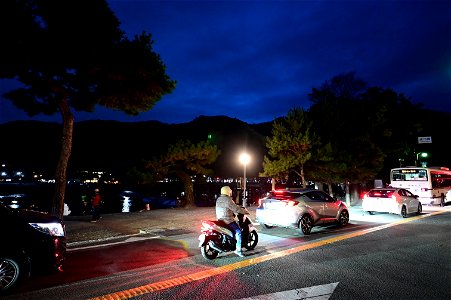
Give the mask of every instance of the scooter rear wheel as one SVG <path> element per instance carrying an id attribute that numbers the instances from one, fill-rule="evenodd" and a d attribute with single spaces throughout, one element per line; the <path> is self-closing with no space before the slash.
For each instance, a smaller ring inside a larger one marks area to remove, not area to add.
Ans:
<path id="1" fill-rule="evenodd" d="M 213 260 L 214 259 L 218 256 L 219 252 L 211 247 L 210 246 L 208 243 L 202 246 L 201 247 L 201 253 L 204 258 L 209 260 Z"/>

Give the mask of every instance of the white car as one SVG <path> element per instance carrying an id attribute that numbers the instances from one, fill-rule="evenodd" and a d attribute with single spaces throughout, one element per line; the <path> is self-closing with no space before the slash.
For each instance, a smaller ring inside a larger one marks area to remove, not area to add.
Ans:
<path id="1" fill-rule="evenodd" d="M 378 188 L 372 189 L 364 195 L 362 203 L 362 209 L 370 214 L 376 212 L 380 212 L 398 214 L 405 218 L 410 214 L 415 213 L 419 215 L 422 211 L 422 205 L 418 198 L 418 196 L 403 188 L 392 188 Z"/>

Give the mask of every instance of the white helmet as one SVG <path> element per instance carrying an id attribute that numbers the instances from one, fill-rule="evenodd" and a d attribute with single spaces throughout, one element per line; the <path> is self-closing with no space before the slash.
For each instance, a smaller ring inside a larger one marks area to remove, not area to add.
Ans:
<path id="1" fill-rule="evenodd" d="M 231 196 L 232 192 L 231 188 L 228 186 L 223 186 L 221 189 L 221 194 Z"/>

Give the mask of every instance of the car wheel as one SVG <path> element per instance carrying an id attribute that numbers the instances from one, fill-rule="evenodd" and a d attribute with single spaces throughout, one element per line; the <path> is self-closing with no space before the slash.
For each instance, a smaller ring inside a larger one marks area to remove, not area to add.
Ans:
<path id="1" fill-rule="evenodd" d="M 214 259 L 218 256 L 219 252 L 211 247 L 210 246 L 208 243 L 201 247 L 201 253 L 204 258 L 209 260 L 213 260 Z"/>
<path id="2" fill-rule="evenodd" d="M 262 224 L 266 227 L 264 228 L 270 229 L 274 227 L 274 226 L 266 224 Z"/>
<path id="3" fill-rule="evenodd" d="M 418 203 L 417 215 L 420 215 L 422 212 L 422 204 L 420 203 Z"/>
<path id="4" fill-rule="evenodd" d="M 306 214 L 302 216 L 300 221 L 299 222 L 299 226 L 304 234 L 306 235 L 310 234 L 311 231 L 313 226 L 313 222 L 311 217 L 307 214 Z"/>
<path id="5" fill-rule="evenodd" d="M 340 214 L 339 219 L 339 226 L 344 226 L 348 224 L 349 220 L 349 212 L 347 210 L 343 210 Z"/>
<path id="6" fill-rule="evenodd" d="M 374 212 L 372 211 L 368 211 L 366 212 L 370 215 L 374 215 Z"/>
<path id="7" fill-rule="evenodd" d="M 19 265 L 14 259 L 8 258 L 0 258 L 0 290 L 2 293 L 7 291 L 14 287 L 15 284 L 19 281 L 20 275 L 20 269 Z"/>
<path id="8" fill-rule="evenodd" d="M 440 203 L 440 207 L 444 207 L 445 205 L 445 195 L 443 194 L 442 193 Z"/>
<path id="9" fill-rule="evenodd" d="M 258 242 L 258 235 L 256 231 L 254 230 L 250 232 L 249 231 L 248 239 L 247 243 L 243 246 L 248 250 L 253 250 L 256 246 Z"/>
<path id="10" fill-rule="evenodd" d="M 403 205 L 401 209 L 401 216 L 404 218 L 408 217 L 407 216 L 407 210 L 405 205 Z"/>

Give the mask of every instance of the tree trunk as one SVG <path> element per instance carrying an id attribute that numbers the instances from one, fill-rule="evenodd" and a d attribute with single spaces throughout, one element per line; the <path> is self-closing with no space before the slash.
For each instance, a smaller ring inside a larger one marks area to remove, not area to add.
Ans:
<path id="1" fill-rule="evenodd" d="M 324 191 L 323 184 L 323 182 L 314 182 L 314 188 L 320 190 L 320 191 Z"/>
<path id="2" fill-rule="evenodd" d="M 351 206 L 350 195 L 350 184 L 347 180 L 346 185 L 346 193 L 345 198 L 346 204 L 349 208 Z"/>
<path id="3" fill-rule="evenodd" d="M 333 188 L 332 183 L 329 182 L 327 183 L 328 187 L 329 195 L 333 197 L 334 197 Z"/>
<path id="4" fill-rule="evenodd" d="M 195 207 L 194 197 L 194 193 L 193 184 L 191 178 L 187 173 L 181 172 L 177 172 L 177 176 L 181 179 L 182 183 L 183 183 L 186 195 L 186 203 L 185 208 Z"/>
<path id="5" fill-rule="evenodd" d="M 303 165 L 301 165 L 300 170 L 300 175 L 302 183 L 302 187 L 305 188 L 307 187 L 307 184 L 305 180 L 305 177 Z"/>
<path id="6" fill-rule="evenodd" d="M 64 212 L 64 205 L 66 185 L 67 169 L 69 159 L 71 154 L 74 118 L 71 112 L 68 104 L 65 98 L 60 104 L 60 111 L 62 116 L 63 122 L 63 128 L 60 155 L 56 169 L 55 180 L 55 190 L 54 192 L 52 209 L 51 213 L 56 216 L 62 219 Z"/>
<path id="7" fill-rule="evenodd" d="M 351 203 L 358 203 L 360 197 L 358 189 L 357 190 L 356 185 L 353 185 L 352 189 L 351 190 Z"/>

